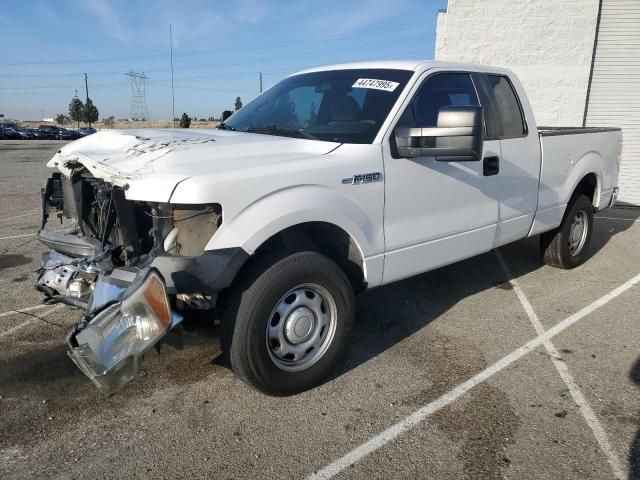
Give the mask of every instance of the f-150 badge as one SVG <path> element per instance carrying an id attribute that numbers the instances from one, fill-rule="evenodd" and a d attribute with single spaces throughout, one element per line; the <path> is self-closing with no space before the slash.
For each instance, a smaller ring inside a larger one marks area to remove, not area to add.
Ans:
<path id="1" fill-rule="evenodd" d="M 381 181 L 383 175 L 379 172 L 374 172 L 372 173 L 356 174 L 351 177 L 347 177 L 342 179 L 342 184 L 350 184 L 355 185 Z"/>

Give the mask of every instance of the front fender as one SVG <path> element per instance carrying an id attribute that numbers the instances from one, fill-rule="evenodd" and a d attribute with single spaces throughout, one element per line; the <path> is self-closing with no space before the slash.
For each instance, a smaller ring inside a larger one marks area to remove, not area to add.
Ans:
<path id="1" fill-rule="evenodd" d="M 225 218 L 222 225 L 206 246 L 205 250 L 239 247 L 252 254 L 269 238 L 289 227 L 306 222 L 325 222 L 341 228 L 351 236 L 369 267 L 372 256 L 382 258 L 384 247 L 384 239 L 381 221 L 374 219 L 365 209 L 344 193 L 318 185 L 299 185 L 274 192 L 257 200 L 239 212 L 231 219 Z M 366 268 L 371 276 L 371 268 Z"/>

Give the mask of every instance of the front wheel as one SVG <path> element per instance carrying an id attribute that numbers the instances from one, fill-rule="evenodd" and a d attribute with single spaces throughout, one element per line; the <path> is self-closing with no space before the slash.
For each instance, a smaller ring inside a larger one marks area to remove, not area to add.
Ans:
<path id="1" fill-rule="evenodd" d="M 234 372 L 249 385 L 269 395 L 291 395 L 311 388 L 322 382 L 335 367 L 342 353 L 346 350 L 348 334 L 354 321 L 355 304 L 353 291 L 348 279 L 340 267 L 328 258 L 315 252 L 299 252 L 288 255 L 259 259 L 245 270 L 230 295 L 222 342 Z"/>
<path id="2" fill-rule="evenodd" d="M 593 229 L 593 210 L 592 203 L 586 195 L 579 195 L 570 203 L 560 226 L 556 229 L 541 235 L 541 249 L 544 262 L 549 265 L 560 268 L 567 269 L 575 268 L 585 262 L 588 257 L 588 249 Z"/>

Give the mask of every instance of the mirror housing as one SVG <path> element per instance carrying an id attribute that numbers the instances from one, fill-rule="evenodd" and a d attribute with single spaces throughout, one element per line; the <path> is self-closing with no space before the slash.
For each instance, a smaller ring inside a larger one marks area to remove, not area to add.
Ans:
<path id="1" fill-rule="evenodd" d="M 438 114 L 437 127 L 422 128 L 418 127 L 397 127 L 395 131 L 395 138 L 399 157 L 412 158 L 430 156 L 434 156 L 437 161 L 479 161 L 482 153 L 483 133 L 482 108 L 478 106 L 447 106 L 440 108 Z"/>

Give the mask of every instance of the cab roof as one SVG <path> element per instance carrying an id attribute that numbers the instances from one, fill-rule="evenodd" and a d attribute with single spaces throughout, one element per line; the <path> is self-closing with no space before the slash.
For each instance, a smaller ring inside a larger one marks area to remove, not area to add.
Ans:
<path id="1" fill-rule="evenodd" d="M 512 73 L 509 69 L 494 66 L 430 60 L 382 60 L 378 61 L 371 61 L 336 64 L 316 67 L 297 72 L 295 74 L 323 71 L 353 69 L 391 69 L 415 71 L 423 71 L 435 68 L 446 68 L 473 71 L 492 72 L 506 74 Z"/>

